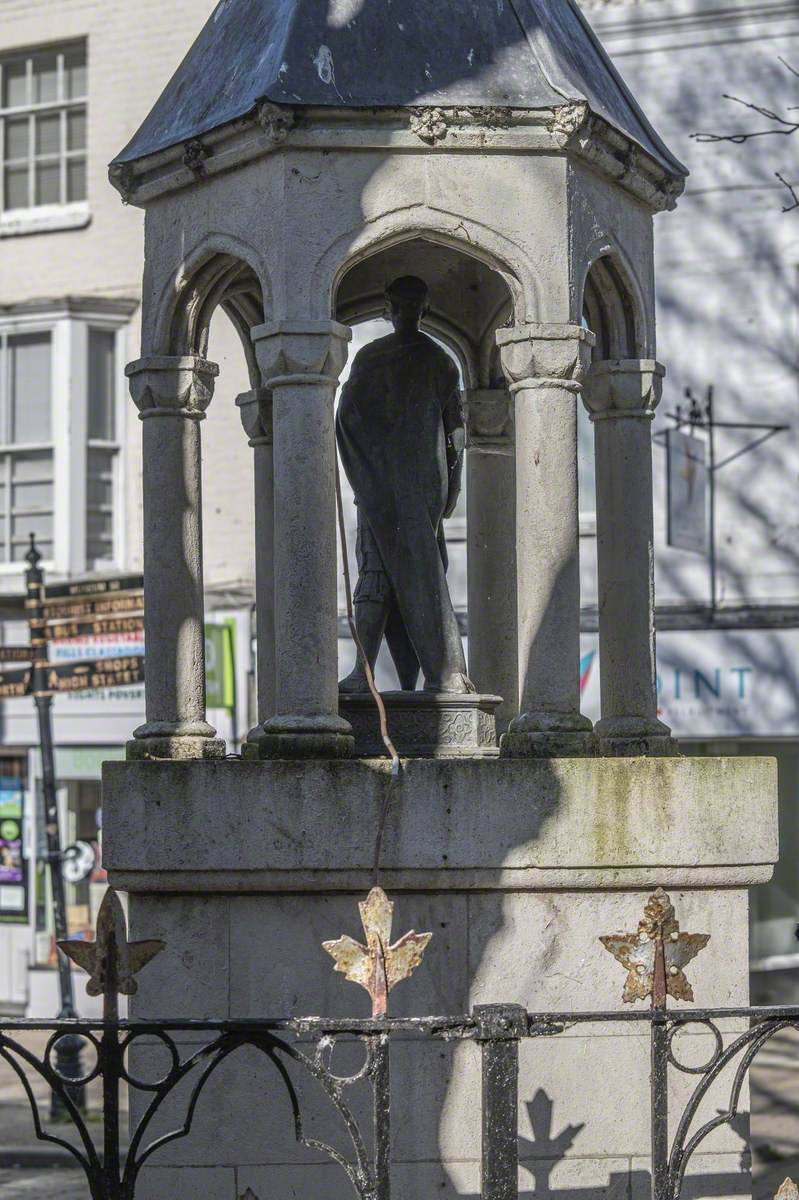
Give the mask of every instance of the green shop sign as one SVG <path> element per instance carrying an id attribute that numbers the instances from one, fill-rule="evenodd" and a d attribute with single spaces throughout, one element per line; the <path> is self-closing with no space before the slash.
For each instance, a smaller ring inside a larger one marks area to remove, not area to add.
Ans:
<path id="1" fill-rule="evenodd" d="M 231 618 L 222 623 L 205 625 L 206 685 L 206 701 L 208 707 L 234 711 L 236 702 L 234 636 L 235 621 Z"/>

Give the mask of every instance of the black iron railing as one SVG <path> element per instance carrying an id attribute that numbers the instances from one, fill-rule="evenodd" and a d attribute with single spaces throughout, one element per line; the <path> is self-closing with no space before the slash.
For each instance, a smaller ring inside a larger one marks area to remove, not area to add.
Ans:
<path id="1" fill-rule="evenodd" d="M 625 993 L 653 1000 L 649 1010 L 534 1013 L 514 1005 L 481 1005 L 468 1016 L 358 1019 L 296 1018 L 276 1020 L 164 1021 L 119 1020 L 116 1014 L 117 994 L 135 991 L 135 975 L 162 947 L 156 942 L 128 943 L 120 904 L 111 891 L 98 924 L 97 943 L 71 943 L 68 952 L 92 974 L 88 989 L 104 996 L 105 1020 L 10 1020 L 0 1023 L 0 1056 L 17 1075 L 30 1105 L 36 1136 L 72 1155 L 86 1175 L 91 1200 L 134 1200 L 140 1172 L 167 1146 L 191 1134 L 198 1103 L 219 1067 L 237 1050 L 250 1046 L 271 1063 L 290 1101 L 297 1143 L 326 1156 L 345 1172 L 359 1200 L 390 1200 L 392 1137 L 390 1071 L 393 1045 L 398 1038 L 433 1046 L 443 1041 L 475 1041 L 481 1048 L 482 1067 L 482 1150 L 481 1193 L 483 1200 L 518 1200 L 519 1047 L 525 1039 L 553 1039 L 572 1028 L 633 1027 L 648 1035 L 650 1047 L 651 1193 L 653 1200 L 678 1200 L 691 1157 L 714 1129 L 737 1122 L 745 1078 L 756 1056 L 771 1039 L 788 1029 L 799 1030 L 799 1007 L 752 1007 L 676 1010 L 667 1007 L 667 996 L 692 994 L 681 967 L 708 941 L 704 935 L 680 934 L 669 899 L 660 891 L 651 898 L 637 933 L 601 939 L 628 971 Z M 339 968 L 369 990 L 377 1007 L 383 1006 L 393 981 L 408 975 L 421 957 L 425 935 L 407 935 L 392 947 L 375 933 L 390 929 L 390 903 L 375 894 L 361 908 L 368 940 L 366 948 L 349 939 L 327 945 Z M 346 1151 L 307 1133 L 296 1076 L 314 1080 L 345 1134 Z M 37 1075 L 58 1097 L 77 1141 L 42 1126 L 32 1081 Z M 95 1065 L 78 1081 L 58 1069 L 57 1043 L 62 1036 L 82 1037 Z M 96 1148 L 88 1119 L 74 1092 L 96 1081 L 103 1085 L 102 1148 Z M 685 1029 L 706 1033 L 711 1048 L 706 1062 L 696 1065 L 680 1061 L 674 1041 Z M 135 1069 L 137 1049 L 155 1045 L 165 1051 L 167 1064 L 159 1079 L 147 1079 Z M 363 1055 L 358 1071 L 343 1077 L 332 1068 L 338 1046 L 360 1042 Z M 669 1112 L 668 1099 L 674 1073 L 696 1079 L 679 1113 Z M 120 1097 L 124 1087 L 137 1096 L 127 1152 L 120 1152 L 129 1117 Z M 157 1128 L 182 1085 L 181 1116 L 165 1131 Z M 20 1038 L 36 1030 L 50 1033 L 44 1052 L 36 1055 Z M 713 1089 L 713 1116 L 704 1115 L 702 1105 Z M 725 1025 L 730 1019 L 749 1027 L 732 1035 Z M 363 1089 L 367 1089 L 369 1117 L 364 1118 Z M 637 1066 L 629 1060 L 619 1067 L 633 1073 Z M 728 1091 L 717 1090 L 722 1077 L 729 1080 Z"/>

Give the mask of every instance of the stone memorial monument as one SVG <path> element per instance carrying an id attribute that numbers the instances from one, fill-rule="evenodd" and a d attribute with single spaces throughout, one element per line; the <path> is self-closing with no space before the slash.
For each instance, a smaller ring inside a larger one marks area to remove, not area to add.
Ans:
<path id="1" fill-rule="evenodd" d="M 704 1005 L 747 1001 L 747 888 L 769 877 L 776 857 L 775 766 L 769 759 L 684 759 L 656 712 L 650 427 L 664 373 L 654 354 L 653 216 L 674 207 L 686 174 L 650 126 L 571 0 L 437 0 L 222 0 L 144 124 L 110 169 L 123 200 L 146 210 L 142 356 L 126 368 L 143 431 L 147 717 L 129 743 L 127 761 L 104 766 L 104 853 L 111 881 L 128 895 L 132 936 L 166 941 L 131 1003 L 135 1016 L 358 1015 L 366 998 L 332 972 L 322 942 L 359 929 L 356 902 L 372 887 L 376 831 L 391 791 L 382 841 L 381 882 L 397 904 L 403 927 L 434 932 L 423 964 L 392 1000 L 394 1013 L 462 1013 L 483 1002 L 510 1002 L 543 1012 L 619 1008 L 619 968 L 597 939 L 633 927 L 652 888 L 668 889 L 687 927 L 712 935 L 692 978 Z M 362 487 L 348 406 L 370 384 L 379 347 L 366 350 L 342 405 L 342 456 L 363 506 L 362 560 L 391 581 L 378 619 L 405 633 L 430 685 L 447 689 L 449 749 L 423 739 L 394 782 L 385 759 L 359 755 L 338 683 L 334 400 L 353 324 L 382 313 L 387 284 L 413 275 L 430 289 L 420 325 L 456 354 L 465 384 L 469 661 L 464 670 L 436 539 L 453 461 L 458 420 L 443 418 L 431 480 L 420 480 L 408 526 L 397 524 L 414 558 L 401 573 L 380 511 L 400 490 Z M 238 327 L 252 387 L 237 401 L 254 460 L 259 713 L 244 756 L 231 761 L 205 718 L 200 433 L 217 374 L 207 330 L 220 304 Z M 595 1037 L 577 1025 L 558 1039 L 529 1039 L 521 1056 L 520 1135 L 555 1191 L 627 1195 L 647 1168 L 646 1069 L 633 1079 L 621 1065 L 647 1049 L 635 1027 Z M 151 1200 L 349 1194 L 340 1168 L 294 1149 L 286 1101 L 263 1104 L 268 1068 L 242 1050 L 213 1076 L 198 1104 L 192 1134 L 152 1157 L 143 1177 Z M 445 1045 L 423 1069 L 408 1042 L 391 1076 L 396 1118 L 393 1170 L 397 1194 L 478 1194 L 477 1048 Z M 580 712 L 577 404 L 584 403 L 594 420 L 602 717 L 595 728 Z M 740 1174 L 741 1141 L 722 1131 L 693 1160 L 714 1196 Z M 490 730 L 460 736 L 469 681 L 495 704 L 500 753 Z M 533 1114 L 542 1097 L 559 1126 L 577 1130 L 555 1158 Z M 428 527 L 417 539 L 415 522 L 427 503 Z"/>

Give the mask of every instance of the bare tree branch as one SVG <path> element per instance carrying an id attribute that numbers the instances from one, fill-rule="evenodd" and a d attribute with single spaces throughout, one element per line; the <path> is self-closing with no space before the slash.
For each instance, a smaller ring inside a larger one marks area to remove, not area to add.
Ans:
<path id="1" fill-rule="evenodd" d="M 783 207 L 782 212 L 786 213 L 790 212 L 799 207 L 799 197 L 795 189 L 795 185 L 793 185 L 787 180 L 779 172 L 775 172 L 776 178 L 783 184 L 790 194 L 791 200 L 790 205 Z"/>
<path id="2" fill-rule="evenodd" d="M 689 136 L 700 143 L 710 143 L 727 142 L 735 144 L 741 144 L 759 137 L 779 135 L 790 136 L 799 131 L 799 121 L 793 120 L 765 107 L 732 95 L 724 94 L 723 98 L 740 105 L 773 123 L 776 127 L 724 135 L 712 133 L 695 132 Z M 799 79 L 799 72 L 790 65 L 786 60 L 778 58 L 782 65 L 795 77 Z M 795 110 L 792 108 L 787 108 L 788 113 Z"/>
<path id="3" fill-rule="evenodd" d="M 780 56 L 778 56 L 778 61 L 792 74 L 799 79 L 799 72 L 786 60 Z"/>

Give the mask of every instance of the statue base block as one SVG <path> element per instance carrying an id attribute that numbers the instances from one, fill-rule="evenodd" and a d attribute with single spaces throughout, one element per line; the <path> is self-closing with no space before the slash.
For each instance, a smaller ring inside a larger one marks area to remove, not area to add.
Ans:
<path id="1" fill-rule="evenodd" d="M 439 758 L 490 757 L 498 755 L 495 712 L 502 700 L 498 696 L 478 694 L 460 694 L 396 691 L 383 694 L 390 737 L 402 757 L 417 758 Z M 378 713 L 373 697 L 368 693 L 340 694 L 339 707 L 340 715 L 351 724 L 355 740 L 355 757 L 362 758 L 386 755 L 380 733 Z"/>
<path id="2" fill-rule="evenodd" d="M 380 880 L 395 905 L 394 937 L 412 929 L 435 933 L 421 969 L 391 992 L 389 1012 L 398 1017 L 465 1014 L 481 1003 L 521 1004 L 533 1012 L 624 1011 L 624 971 L 598 936 L 635 930 L 650 892 L 662 885 L 676 906 L 683 930 L 711 935 L 707 948 L 688 968 L 698 1007 L 748 1004 L 748 887 L 768 880 L 777 854 L 776 763 L 750 756 L 737 758 L 408 759 L 394 794 L 387 760 L 110 762 L 103 765 L 104 859 L 112 885 L 129 893 L 131 939 L 161 938 L 167 947 L 142 973 L 130 1009 L 133 1020 L 168 1018 L 234 1020 L 314 1014 L 345 1019 L 370 1013 L 367 991 L 344 980 L 321 944 L 340 935 L 362 936 L 357 904 L 374 884 L 374 839 L 387 797 Z M 650 1189 L 649 1028 L 634 1021 L 622 1025 L 574 1023 L 555 1036 L 524 1039 L 519 1056 L 519 1129 L 522 1170 L 540 1185 L 523 1183 L 520 1200 L 642 1200 Z M 342 1167 L 296 1147 L 292 1108 L 283 1082 L 263 1051 L 241 1046 L 214 1070 L 200 1096 L 190 1133 L 154 1153 L 139 1177 L 140 1200 L 239 1200 L 249 1190 L 262 1200 L 357 1200 Z M 481 1200 L 480 1049 L 473 1041 L 410 1038 L 391 1039 L 392 1173 L 396 1197 Z M 690 1160 L 689 1194 L 697 1200 L 744 1200 L 750 1182 L 745 1164 L 748 1103 L 743 1091 L 736 1128 L 720 1127 Z M 344 1125 L 323 1090 L 310 1084 L 301 1091 L 302 1114 L 315 1137 L 346 1152 Z M 163 1074 L 163 1048 L 139 1037 L 131 1047 L 132 1074 L 149 1081 Z M 679 1034 L 682 1062 L 701 1063 L 714 1053 L 714 1035 L 695 1024 Z M 166 1135 L 185 1119 L 185 1085 L 154 1122 L 147 1137 Z M 700 1076 L 673 1071 L 669 1113 L 676 1120 Z M 365 1080 L 344 1092 L 362 1131 L 369 1131 L 369 1098 Z M 710 1119 L 729 1105 L 728 1070 L 701 1102 Z M 348 1073 L 362 1067 L 363 1051 L 339 1044 L 335 1058 Z M 178 1040 L 182 1061 L 197 1053 L 204 1037 L 190 1030 Z M 131 1088 L 133 1122 L 143 1118 L 153 1094 Z M 743 1017 L 723 1022 L 724 1044 L 750 1027 Z"/>

